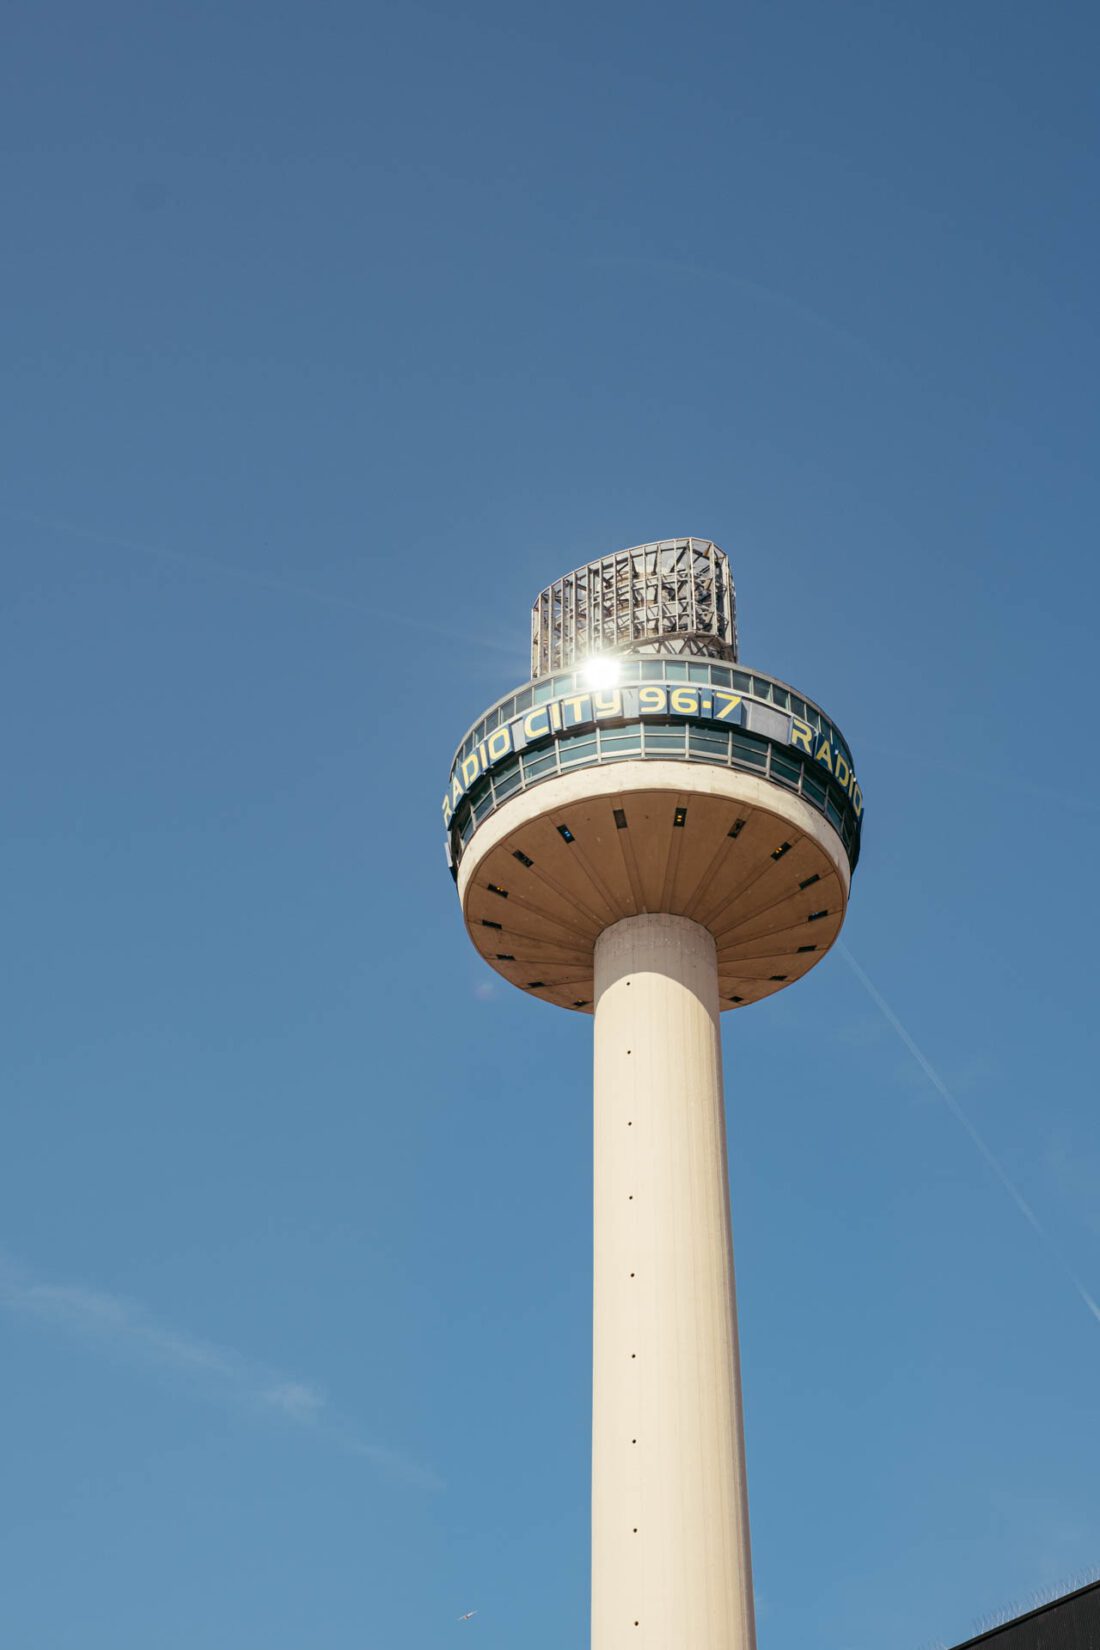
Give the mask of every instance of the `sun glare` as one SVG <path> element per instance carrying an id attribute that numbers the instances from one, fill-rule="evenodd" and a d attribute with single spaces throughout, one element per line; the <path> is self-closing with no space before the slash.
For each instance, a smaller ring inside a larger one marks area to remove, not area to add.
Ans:
<path id="1" fill-rule="evenodd" d="M 621 662 L 617 659 L 596 657 L 589 661 L 584 672 L 588 686 L 598 691 L 609 689 L 618 685 L 621 675 Z"/>

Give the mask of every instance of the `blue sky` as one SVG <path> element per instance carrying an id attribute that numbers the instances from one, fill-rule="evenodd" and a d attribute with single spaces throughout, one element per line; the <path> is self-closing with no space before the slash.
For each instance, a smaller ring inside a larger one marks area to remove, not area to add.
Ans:
<path id="1" fill-rule="evenodd" d="M 1100 1562 L 1100 1320 L 1100 1172 L 1094 948 L 1100 804 L 1093 750 L 1097 595 L 1096 8 L 1072 4 L 572 4 L 43 4 L 8 7 L 3 58 L 3 415 L 4 1107 L 0 1156 L 4 1639 L 40 1650 L 431 1650 L 464 1633 L 487 1650 L 586 1643 L 590 1241 L 590 1029 L 491 980 L 466 941 L 442 858 L 438 806 L 453 746 L 481 708 L 526 677 L 527 609 L 544 582 L 598 553 L 666 534 L 713 535 L 733 560 L 745 658 L 817 697 L 852 742 L 868 808 L 846 944 L 936 1081 L 843 957 L 724 1028 L 761 1650 L 918 1650 Z"/>

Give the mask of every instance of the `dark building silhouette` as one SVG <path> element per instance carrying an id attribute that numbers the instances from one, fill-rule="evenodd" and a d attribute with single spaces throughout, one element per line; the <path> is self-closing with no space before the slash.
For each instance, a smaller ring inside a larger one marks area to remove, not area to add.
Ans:
<path id="1" fill-rule="evenodd" d="M 956 1650 L 1013 1650 L 1100 1650 L 1100 1579 L 1002 1625 L 982 1633 L 957 1646 Z"/>

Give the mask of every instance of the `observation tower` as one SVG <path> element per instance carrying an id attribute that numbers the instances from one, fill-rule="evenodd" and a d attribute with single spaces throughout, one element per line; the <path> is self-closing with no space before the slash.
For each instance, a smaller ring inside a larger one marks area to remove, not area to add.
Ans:
<path id="1" fill-rule="evenodd" d="M 443 808 L 448 857 L 469 935 L 490 968 L 531 996 L 594 1019 L 594 1320 L 591 1643 L 594 1650 L 753 1650 L 755 1639 L 719 1018 L 799 981 L 830 949 L 842 925 L 859 848 L 863 800 L 847 742 L 820 707 L 774 677 L 739 665 L 734 590 L 725 553 L 707 539 L 666 539 L 603 557 L 549 585 L 532 607 L 531 680 L 490 707 L 457 749 Z"/>

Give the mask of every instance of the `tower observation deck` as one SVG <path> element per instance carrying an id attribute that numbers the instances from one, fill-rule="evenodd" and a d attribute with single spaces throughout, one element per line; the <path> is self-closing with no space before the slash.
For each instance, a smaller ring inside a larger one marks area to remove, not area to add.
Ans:
<path id="1" fill-rule="evenodd" d="M 547 586 L 532 608 L 532 677 L 481 715 L 458 746 L 442 807 L 448 858 L 469 935 L 488 965 L 531 996 L 595 1018 L 595 1119 L 592 1650 L 753 1650 L 755 1641 L 718 1015 L 783 990 L 815 967 L 839 935 L 858 854 L 864 801 L 848 743 L 819 706 L 788 685 L 738 661 L 734 588 L 724 552 L 704 538 L 659 540 L 601 558 Z"/>

